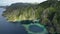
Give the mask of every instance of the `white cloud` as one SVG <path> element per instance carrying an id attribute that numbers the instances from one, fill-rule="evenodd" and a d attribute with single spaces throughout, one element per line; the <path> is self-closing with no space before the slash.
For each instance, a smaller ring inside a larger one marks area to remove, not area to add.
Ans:
<path id="1" fill-rule="evenodd" d="M 45 0 L 0 0 L 0 6 L 1 4 L 4 5 L 9 5 L 13 3 L 21 2 L 26 3 L 36 3 L 34 2 L 40 3 L 44 1 L 47 1 Z"/>
<path id="2" fill-rule="evenodd" d="M 22 2 L 26 3 L 25 2 L 31 3 L 38 2 L 39 3 L 47 0 L 9 0 L 12 2 Z"/>

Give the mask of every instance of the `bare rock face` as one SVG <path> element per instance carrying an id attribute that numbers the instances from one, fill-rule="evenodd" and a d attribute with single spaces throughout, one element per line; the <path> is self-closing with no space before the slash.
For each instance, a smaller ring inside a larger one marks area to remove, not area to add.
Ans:
<path id="1" fill-rule="evenodd" d="M 48 15 L 48 11 L 49 13 L 48 8 L 44 10 L 41 16 L 42 23 L 45 24 L 48 22 L 48 17 L 47 19 Z"/>

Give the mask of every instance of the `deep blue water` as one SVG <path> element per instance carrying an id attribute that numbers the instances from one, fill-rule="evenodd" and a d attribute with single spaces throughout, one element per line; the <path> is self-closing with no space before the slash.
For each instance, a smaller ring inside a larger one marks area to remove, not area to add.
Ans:
<path id="1" fill-rule="evenodd" d="M 0 8 L 0 34 L 27 34 L 27 32 L 26 32 L 24 27 L 19 23 L 11 23 L 7 22 L 7 21 L 2 15 L 2 14 L 5 9 L 4 8 Z"/>

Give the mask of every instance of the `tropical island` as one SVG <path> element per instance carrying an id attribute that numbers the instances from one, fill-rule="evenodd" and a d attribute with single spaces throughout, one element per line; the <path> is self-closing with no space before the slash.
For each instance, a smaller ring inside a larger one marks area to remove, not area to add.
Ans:
<path id="1" fill-rule="evenodd" d="M 32 21 L 40 19 L 41 24 L 45 25 L 45 26 L 49 32 L 53 32 L 50 34 L 53 34 L 60 33 L 60 1 L 56 0 L 48 0 L 46 1 L 45 1 L 39 4 L 35 4 L 25 3 L 15 3 L 11 5 L 7 8 L 6 7 L 6 11 L 4 11 L 2 15 L 9 21 L 15 22 L 17 21 L 30 20 L 34 20 Z M 58 30 L 58 28 L 59 28 L 59 29 Z"/>

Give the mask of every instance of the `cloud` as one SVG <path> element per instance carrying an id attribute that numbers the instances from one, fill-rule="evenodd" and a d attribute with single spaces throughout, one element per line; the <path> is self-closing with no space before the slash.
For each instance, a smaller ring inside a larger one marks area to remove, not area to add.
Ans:
<path id="1" fill-rule="evenodd" d="M 35 3 L 35 2 L 39 3 L 47 0 L 0 0 L 0 5 L 9 5 L 13 3 L 21 2 L 26 3 Z"/>

